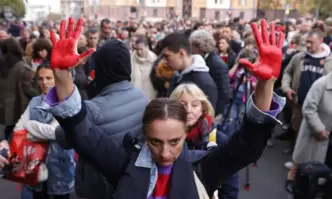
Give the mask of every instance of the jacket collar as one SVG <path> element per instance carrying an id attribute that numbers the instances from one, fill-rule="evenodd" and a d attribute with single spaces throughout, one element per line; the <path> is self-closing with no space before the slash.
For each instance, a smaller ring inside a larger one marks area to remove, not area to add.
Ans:
<path id="1" fill-rule="evenodd" d="M 135 163 L 135 166 L 140 167 L 146 168 L 150 168 L 151 169 L 154 165 L 155 164 L 152 158 L 152 155 L 149 149 L 148 148 L 147 144 L 144 144 L 141 150 Z"/>
<path id="2" fill-rule="evenodd" d="M 154 159 L 153 161 L 151 152 L 148 147 L 146 143 L 142 148 L 139 154 L 137 160 L 136 158 L 135 166 L 140 167 L 146 168 L 150 168 L 151 170 L 155 164 Z M 187 144 L 184 144 L 183 149 L 178 159 L 192 163 L 198 162 L 200 160 L 208 154 L 208 151 L 199 150 L 195 150 L 189 151 L 187 147 Z"/>
<path id="3" fill-rule="evenodd" d="M 150 186 L 156 179 L 154 175 L 152 175 L 156 165 L 152 158 L 152 155 L 146 143 L 142 148 L 138 156 L 133 156 L 126 170 L 126 175 L 121 178 L 120 184 L 118 184 L 114 198 L 120 199 L 137 198 L 146 198 L 149 194 Z M 190 152 L 185 145 L 179 157 L 174 164 L 171 175 L 170 182 L 169 198 L 176 199 L 199 199 L 193 173 L 193 168 L 191 163 Z M 128 186 L 135 187 L 137 188 L 128 192 Z"/>

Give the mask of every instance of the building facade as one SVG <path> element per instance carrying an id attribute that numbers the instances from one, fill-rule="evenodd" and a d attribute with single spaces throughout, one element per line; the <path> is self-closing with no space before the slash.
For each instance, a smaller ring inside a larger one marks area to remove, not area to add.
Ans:
<path id="1" fill-rule="evenodd" d="M 96 15 L 100 18 L 109 18 L 115 20 L 127 20 L 131 17 L 139 17 L 143 16 L 149 20 L 164 20 L 174 16 L 185 17 L 200 19 L 209 19 L 224 20 L 231 17 L 240 17 L 248 19 L 256 16 L 257 2 L 259 0 L 88 0 L 84 13 L 91 18 L 91 17 Z M 60 0 L 63 1 L 85 1 L 83 0 Z M 65 13 L 68 13 L 67 9 Z M 132 11 L 136 10 L 136 12 Z"/>
<path id="2" fill-rule="evenodd" d="M 228 11 L 229 12 L 231 8 L 231 0 L 206 0 L 206 8 L 201 8 L 201 14 L 200 19 L 205 19 L 203 18 L 219 20 L 224 20 L 229 19 Z M 205 10 L 205 14 L 204 12 Z"/>
<path id="3" fill-rule="evenodd" d="M 230 18 L 239 17 L 243 18 L 248 19 L 256 17 L 257 4 L 256 0 L 183 0 L 183 17 L 190 17 L 198 19 L 209 19 L 222 20 L 226 20 Z"/>
<path id="4" fill-rule="evenodd" d="M 24 20 L 29 21 L 33 21 L 42 20 L 46 18 L 50 13 L 60 13 L 60 0 L 45 1 L 35 0 L 30 0 L 28 1 L 24 1 L 26 12 Z"/>
<path id="5" fill-rule="evenodd" d="M 86 0 L 60 0 L 60 5 L 61 15 L 65 18 L 72 16 L 76 18 L 83 17 L 85 14 L 87 7 L 88 9 L 87 5 Z"/>
<path id="6" fill-rule="evenodd" d="M 160 20 L 165 19 L 168 17 L 170 11 L 169 6 L 169 0 L 118 0 L 114 1 L 106 0 L 90 0 L 86 14 L 90 17 L 97 14 L 98 18 L 109 18 L 115 20 L 127 20 L 132 17 L 134 18 L 143 16 L 148 19 Z"/>
<path id="7" fill-rule="evenodd" d="M 238 17 L 249 20 L 256 17 L 257 11 L 258 0 L 232 0 L 231 3 L 231 7 L 232 17 Z"/>

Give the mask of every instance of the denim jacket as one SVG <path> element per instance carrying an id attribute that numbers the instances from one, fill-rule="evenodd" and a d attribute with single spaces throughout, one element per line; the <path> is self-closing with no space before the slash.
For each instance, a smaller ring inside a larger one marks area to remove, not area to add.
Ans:
<path id="1" fill-rule="evenodd" d="M 60 147 L 55 141 L 49 141 L 48 155 L 46 160 L 46 164 L 48 169 L 47 190 L 49 195 L 61 195 L 74 192 L 74 175 L 75 171 L 74 150 L 65 150 Z M 31 100 L 29 105 L 30 109 L 30 120 L 34 120 L 38 121 L 42 123 L 50 123 L 54 117 L 50 114 L 39 108 L 43 102 L 43 96 L 37 96 Z"/>

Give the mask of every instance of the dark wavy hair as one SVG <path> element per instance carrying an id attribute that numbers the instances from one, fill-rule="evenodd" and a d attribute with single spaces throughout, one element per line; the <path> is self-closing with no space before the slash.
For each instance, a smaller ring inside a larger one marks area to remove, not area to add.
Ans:
<path id="1" fill-rule="evenodd" d="M 0 76 L 2 77 L 6 77 L 8 74 L 11 68 L 18 62 L 23 60 L 24 52 L 20 45 L 18 41 L 13 38 L 10 38 L 3 40 L 0 45 L 1 51 L 2 51 L 2 55 L 0 58 Z"/>
<path id="2" fill-rule="evenodd" d="M 42 64 L 38 66 L 36 72 L 37 76 L 38 74 L 38 72 L 42 69 L 48 69 L 52 70 L 51 66 L 48 64 Z"/>
<path id="3" fill-rule="evenodd" d="M 33 49 L 32 58 L 35 59 L 40 58 L 39 54 L 38 52 L 45 49 L 47 52 L 48 53 L 47 58 L 48 62 L 50 59 L 52 49 L 52 45 L 50 41 L 46 39 L 40 38 L 36 40 L 33 45 Z"/>
<path id="4" fill-rule="evenodd" d="M 218 40 L 216 40 L 216 47 L 218 52 L 220 52 L 219 48 L 220 40 L 222 40 L 222 39 L 226 41 L 227 42 L 229 46 L 228 50 L 231 50 L 230 43 L 231 42 L 229 38 L 225 36 L 220 35 L 219 37 L 218 35 Z"/>

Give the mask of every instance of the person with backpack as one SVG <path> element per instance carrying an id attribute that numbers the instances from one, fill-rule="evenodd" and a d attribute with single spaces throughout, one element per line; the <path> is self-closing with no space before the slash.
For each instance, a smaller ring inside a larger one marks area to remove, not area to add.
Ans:
<path id="1" fill-rule="evenodd" d="M 330 146 L 330 134 L 332 131 L 332 124 L 331 120 L 332 116 L 332 107 L 330 103 L 332 95 L 332 71 L 327 75 L 322 77 L 315 81 L 309 91 L 305 100 L 302 108 L 303 114 L 303 118 L 295 146 L 292 158 L 295 169 L 299 164 L 306 163 L 314 161 L 321 163 L 327 163 L 328 167 L 332 168 L 332 165 L 330 161 L 332 154 L 328 154 L 328 150 Z M 290 181 L 287 183 L 293 184 L 297 182 L 296 178 L 294 181 Z M 290 187 L 286 187 L 291 191 Z"/>
<path id="2" fill-rule="evenodd" d="M 227 143 L 228 136 L 217 129 L 217 125 L 214 120 L 214 110 L 211 104 L 202 90 L 198 88 L 195 84 L 189 83 L 185 83 L 178 86 L 171 94 L 170 98 L 178 101 L 183 104 L 186 109 L 187 113 L 187 125 L 188 131 L 186 137 L 186 142 L 189 150 L 211 150 L 215 147 L 219 145 L 223 145 Z M 218 199 L 237 199 L 239 190 L 238 180 L 238 176 L 239 175 L 235 174 L 226 181 L 218 191 Z"/>
<path id="3" fill-rule="evenodd" d="M 283 75 L 282 79 L 282 83 L 281 90 L 285 93 L 287 97 L 292 103 L 292 127 L 297 137 L 300 127 L 302 119 L 302 112 L 303 104 L 306 98 L 308 92 L 312 85 L 316 80 L 332 71 L 332 57 L 330 49 L 327 45 L 323 43 L 323 38 L 324 36 L 321 30 L 313 29 L 308 33 L 307 40 L 307 52 L 300 52 L 293 56 L 289 64 L 286 68 Z M 292 181 L 294 181 L 294 177 L 296 169 L 296 165 L 293 165 L 290 170 L 287 176 L 287 180 L 286 187 L 290 186 Z"/>

